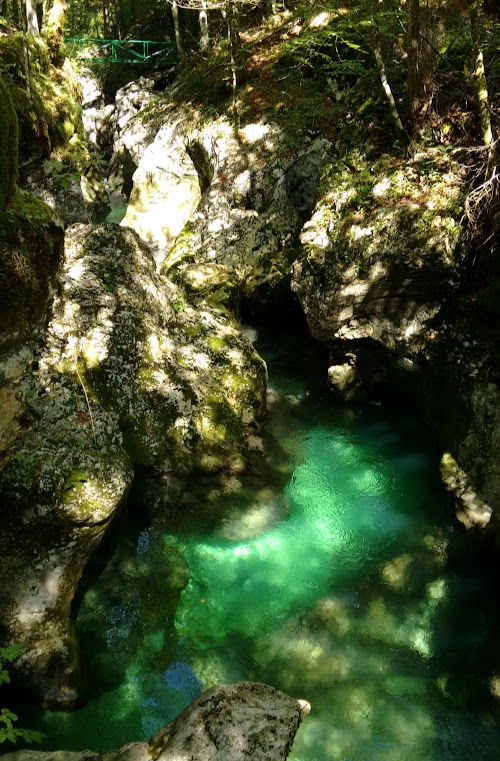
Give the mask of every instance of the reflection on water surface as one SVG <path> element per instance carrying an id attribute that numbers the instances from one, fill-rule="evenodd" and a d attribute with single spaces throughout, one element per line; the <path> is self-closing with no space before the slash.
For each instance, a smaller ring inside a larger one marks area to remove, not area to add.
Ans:
<path id="1" fill-rule="evenodd" d="M 212 684 L 247 678 L 268 683 L 312 704 L 313 710 L 300 729 L 290 757 L 295 761 L 398 761 L 408 756 L 414 761 L 453 761 L 500 758 L 500 660 L 497 654 L 498 624 L 490 578 L 449 527 L 452 510 L 437 481 L 437 464 L 421 430 L 412 422 L 390 420 L 381 410 L 336 408 L 320 380 L 321 372 L 304 344 L 272 341 L 259 347 L 269 365 L 271 380 L 269 429 L 273 436 L 274 474 L 251 479 L 240 476 L 170 485 L 170 516 L 138 529 L 132 526 L 120 537 L 114 556 L 87 582 L 78 613 L 78 626 L 88 657 L 91 700 L 83 710 L 71 715 L 44 714 L 40 719 L 51 747 L 110 749 L 128 741 L 146 738 Z"/>

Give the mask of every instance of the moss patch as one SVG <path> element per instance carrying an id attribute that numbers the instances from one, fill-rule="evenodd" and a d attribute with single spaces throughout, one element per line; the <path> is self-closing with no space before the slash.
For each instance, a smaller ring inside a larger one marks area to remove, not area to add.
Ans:
<path id="1" fill-rule="evenodd" d="M 7 204 L 14 194 L 17 176 L 18 160 L 18 141 L 19 133 L 16 113 L 8 89 L 2 80 L 0 80 L 0 144 L 2 147 L 0 154 L 0 210 L 4 209 Z"/>
<path id="2" fill-rule="evenodd" d="M 0 214 L 0 349 L 2 344 L 16 338 L 22 340 L 31 337 L 30 332 L 44 317 L 47 309 L 50 290 L 55 278 L 56 270 L 62 254 L 63 236 L 62 226 L 57 217 L 47 205 L 29 193 L 19 190 L 10 206 Z"/>
<path id="3" fill-rule="evenodd" d="M 80 87 L 74 71 L 68 62 L 59 68 L 51 64 L 45 42 L 41 37 L 28 35 L 27 40 L 30 65 L 30 75 L 29 88 L 26 80 L 22 33 L 18 32 L 0 37 L 0 67 L 5 72 L 4 83 L 9 91 L 18 117 L 20 152 L 28 157 L 34 152 L 46 158 L 55 151 L 57 156 L 73 166 L 80 165 L 89 159 L 81 120 Z"/>
<path id="4" fill-rule="evenodd" d="M 369 162 L 358 153 L 353 153 L 327 168 L 322 178 L 321 199 L 311 221 L 307 223 L 301 236 L 305 251 L 310 261 L 324 262 L 326 258 L 330 264 L 342 267 L 355 265 L 362 277 L 366 269 L 381 258 L 420 266 L 422 258 L 429 254 L 451 260 L 459 236 L 463 196 L 461 172 L 442 150 L 434 149 L 416 156 L 412 160 L 403 162 L 398 156 L 384 155 L 375 163 Z"/>

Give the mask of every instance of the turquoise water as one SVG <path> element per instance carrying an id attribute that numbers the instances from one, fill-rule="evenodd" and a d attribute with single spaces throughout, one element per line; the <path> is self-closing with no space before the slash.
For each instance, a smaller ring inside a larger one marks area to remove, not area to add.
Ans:
<path id="1" fill-rule="evenodd" d="M 257 477 L 234 475 L 225 478 L 163 484 L 162 505 L 148 524 L 125 524 L 112 554 L 102 551 L 83 587 L 76 620 L 88 664 L 90 700 L 85 708 L 71 715 L 45 713 L 32 718 L 47 734 L 46 748 L 87 748 L 104 751 L 129 741 L 144 739 L 177 714 L 202 691 L 216 683 L 247 679 L 266 682 L 312 703 L 312 711 L 298 732 L 290 758 L 294 761 L 345 761 L 455 761 L 500 758 L 498 617 L 491 600 L 493 580 L 483 559 L 471 556 L 459 530 L 451 530 L 452 507 L 439 486 L 436 455 L 416 422 L 391 417 L 379 409 L 336 407 L 323 383 L 324 369 L 312 349 L 300 341 L 272 340 L 258 344 L 270 370 L 268 449 L 272 454 Z M 159 500 L 158 485 L 146 482 L 133 496 L 138 513 L 146 500 Z"/>

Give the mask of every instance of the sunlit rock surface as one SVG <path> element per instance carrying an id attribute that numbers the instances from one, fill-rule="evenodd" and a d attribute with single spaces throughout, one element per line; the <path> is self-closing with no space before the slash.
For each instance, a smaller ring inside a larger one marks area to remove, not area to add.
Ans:
<path id="1" fill-rule="evenodd" d="M 133 186 L 126 215 L 122 224 L 133 228 L 151 248 L 158 263 L 160 263 L 191 216 L 201 197 L 200 185 L 195 167 L 186 149 L 186 139 L 181 127 L 184 120 L 180 114 L 173 113 L 171 119 L 161 126 L 152 143 L 146 147 L 141 156 L 138 167 L 133 176 Z"/>
<path id="2" fill-rule="evenodd" d="M 435 157 L 435 175 L 420 174 L 418 163 L 404 165 L 386 156 L 370 167 L 358 160 L 359 165 L 339 162 L 328 167 L 323 178 L 323 195 L 310 220 L 300 233 L 305 254 L 295 263 L 292 286 L 298 295 L 314 336 L 338 346 L 332 365 L 341 366 L 341 360 L 352 350 L 351 363 L 356 361 L 356 342 L 375 342 L 386 349 L 414 353 L 418 352 L 425 327 L 439 310 L 443 300 L 457 280 L 457 269 L 453 254 L 460 230 L 459 220 L 460 176 L 458 168 Z M 345 385 L 350 380 L 346 372 L 337 371 L 332 378 Z"/>
<path id="3" fill-rule="evenodd" d="M 115 104 L 106 104 L 102 85 L 90 68 L 81 67 L 79 73 L 79 79 L 82 91 L 82 120 L 87 141 L 91 148 L 97 152 L 108 150 L 112 143 L 112 121 L 115 111 Z"/>
<path id="4" fill-rule="evenodd" d="M 237 278 L 244 298 L 257 315 L 271 302 L 279 318 L 280 307 L 290 302 L 289 282 L 291 265 L 295 257 L 300 229 L 314 207 L 322 169 L 331 151 L 329 142 L 319 138 L 305 143 L 299 151 L 287 148 L 283 133 L 275 125 L 267 123 L 250 124 L 236 132 L 224 119 L 201 129 L 191 139 L 188 149 L 196 162 L 196 146 L 200 146 L 211 165 L 210 177 L 204 172 L 201 181 L 206 180 L 202 200 L 165 259 L 165 269 L 175 264 L 189 273 L 203 262 L 225 268 L 229 276 Z"/>
<path id="5" fill-rule="evenodd" d="M 311 139 L 298 148 L 291 148 L 281 130 L 271 123 L 254 123 L 236 131 L 227 118 L 201 121 L 197 112 L 176 106 L 164 97 L 145 92 L 140 103 L 125 88 L 118 93 L 122 116 L 116 119 L 115 151 L 111 163 L 111 184 L 122 190 L 132 167 L 136 167 L 127 215 L 123 223 L 132 227 L 151 246 L 158 265 L 164 264 L 165 272 L 174 265 L 189 270 L 190 266 L 216 265 L 226 270 L 228 279 L 235 277 L 248 298 L 257 304 L 266 303 L 273 293 L 273 299 L 290 300 L 289 281 L 290 268 L 295 256 L 301 226 L 311 213 L 316 202 L 321 172 L 332 151 L 329 141 L 319 138 Z"/>
<path id="6" fill-rule="evenodd" d="M 23 186 L 43 201 L 55 211 L 66 225 L 78 222 L 86 222 L 90 221 L 92 210 L 85 197 L 79 178 L 75 177 L 68 180 L 59 178 L 44 170 L 43 166 L 37 165 L 22 173 L 22 182 Z"/>
<path id="7" fill-rule="evenodd" d="M 67 231 L 65 262 L 46 338 L 34 369 L 3 393 L 4 413 L 0 420 L 0 549 L 2 556 L 0 591 L 4 641 L 20 641 L 26 651 L 19 663 L 24 682 L 47 706 L 72 707 L 80 700 L 77 650 L 70 620 L 70 607 L 82 570 L 125 495 L 133 477 L 131 463 L 184 472 L 211 472 L 226 468 L 241 470 L 259 432 L 259 422 L 265 410 L 266 366 L 224 308 L 200 301 L 192 308 L 183 290 L 156 274 L 152 256 L 133 231 L 112 225 L 99 228 L 76 226 Z"/>
<path id="8" fill-rule="evenodd" d="M 5 755 L 5 761 L 183 761 L 202 761 L 283 761 L 287 758 L 295 735 L 302 721 L 310 711 L 310 706 L 306 701 L 293 699 L 270 686 L 249 682 L 240 682 L 229 685 L 221 685 L 206 692 L 180 714 L 177 719 L 160 730 L 146 743 L 134 743 L 124 746 L 116 751 L 102 755 L 88 751 L 77 753 L 66 751 L 50 752 L 22 751 Z"/>
<path id="9" fill-rule="evenodd" d="M 48 346 L 49 361 L 66 373 L 78 362 L 84 379 L 101 404 L 117 413 L 125 447 L 134 463 L 183 472 L 198 470 L 211 472 L 226 467 L 239 467 L 248 448 L 248 437 L 258 432 L 258 424 L 265 410 L 265 365 L 226 310 L 214 303 L 198 302 L 193 308 L 184 291 L 156 273 L 151 254 L 133 231 L 113 225 L 98 228 L 74 227 L 67 234 L 67 258 L 62 283 L 62 297 L 56 301 Z"/>
<path id="10" fill-rule="evenodd" d="M 295 735 L 302 720 L 311 710 L 307 702 L 293 699 L 270 686 L 248 682 L 241 682 L 233 685 L 221 685 L 205 693 L 182 713 L 173 723 L 162 729 L 150 740 L 148 750 L 150 755 L 159 761 L 174 761 L 184 757 L 202 761 L 206 759 L 216 759 L 222 761 L 276 761 L 287 758 Z M 127 761 L 127 755 L 112 755 L 113 761 Z"/>

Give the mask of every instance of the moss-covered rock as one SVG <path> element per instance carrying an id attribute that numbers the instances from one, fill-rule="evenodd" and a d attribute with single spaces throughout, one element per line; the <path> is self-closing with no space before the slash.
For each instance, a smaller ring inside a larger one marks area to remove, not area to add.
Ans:
<path id="1" fill-rule="evenodd" d="M 29 89 L 27 85 L 24 61 L 23 36 L 21 32 L 0 36 L 0 62 L 9 75 L 4 81 L 10 92 L 18 118 L 20 151 L 23 158 L 40 157 L 47 158 L 53 150 L 58 149 L 69 159 L 74 162 L 80 160 L 86 150 L 81 118 L 81 95 L 77 78 L 68 61 L 62 67 L 54 67 L 50 62 L 46 45 L 43 38 L 28 34 L 27 41 L 30 64 L 30 75 Z"/>
<path id="2" fill-rule="evenodd" d="M 322 196 L 311 219 L 302 230 L 303 253 L 294 265 L 292 286 L 299 298 L 313 335 L 329 344 L 331 351 L 330 382 L 344 399 L 374 396 L 395 382 L 408 385 L 404 394 L 419 393 L 415 370 L 419 362 L 426 329 L 439 311 L 444 299 L 456 288 L 461 264 L 455 252 L 460 233 L 462 177 L 459 167 L 437 149 L 405 162 L 395 156 L 383 156 L 378 162 L 369 163 L 356 153 L 328 167 L 322 179 Z"/>
<path id="3" fill-rule="evenodd" d="M 39 339 L 47 323 L 49 307 L 55 284 L 56 274 L 63 250 L 63 231 L 61 222 L 46 204 L 25 191 L 18 191 L 9 207 L 0 214 L 0 385 L 23 365 L 35 341 Z"/>
<path id="4" fill-rule="evenodd" d="M 106 408 L 118 414 L 126 448 L 134 463 L 187 472 L 198 470 L 211 472 L 226 467 L 240 467 L 247 451 L 247 437 L 255 432 L 265 409 L 265 366 L 228 312 L 218 303 L 198 300 L 194 308 L 185 289 L 156 274 L 152 256 L 133 231 L 113 225 L 93 229 L 76 225 L 67 232 L 65 272 L 62 281 L 62 296 L 56 301 L 48 341 L 48 360 L 60 371 L 74 376 L 77 368 L 93 396 Z"/>
<path id="5" fill-rule="evenodd" d="M 0 202 L 0 211 L 2 211 L 14 195 L 17 177 L 18 161 L 18 142 L 19 134 L 17 118 L 9 91 L 2 79 L 0 79 Z"/>
<path id="6" fill-rule="evenodd" d="M 19 683 L 46 707 L 72 709 L 82 700 L 77 645 L 70 616 L 73 597 L 83 569 L 90 555 L 99 542 L 131 483 L 132 471 L 129 460 L 123 450 L 116 417 L 90 402 L 81 383 L 57 374 L 44 363 L 42 371 L 25 375 L 10 393 L 14 392 L 16 404 L 10 430 L 14 427 L 15 438 L 0 456 L 0 551 L 2 555 L 0 582 L 1 642 L 22 642 L 24 653 L 17 667 L 20 673 Z"/>

